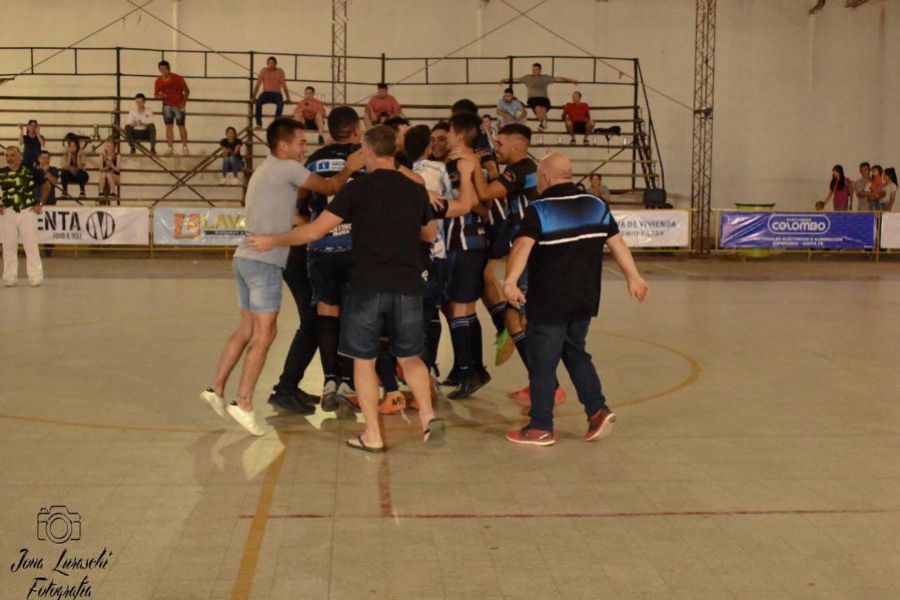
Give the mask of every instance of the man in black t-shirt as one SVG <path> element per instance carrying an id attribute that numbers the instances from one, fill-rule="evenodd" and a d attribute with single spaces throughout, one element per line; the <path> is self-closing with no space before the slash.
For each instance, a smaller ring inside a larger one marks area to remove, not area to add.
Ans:
<path id="1" fill-rule="evenodd" d="M 560 154 L 550 154 L 541 161 L 538 172 L 539 198 L 527 208 L 518 236 L 511 251 L 503 290 L 508 302 L 517 308 L 525 303 L 525 295 L 518 285 L 518 279 L 528 266 L 529 284 L 527 307 L 529 339 L 527 350 L 531 394 L 530 423 L 522 429 L 509 432 L 506 439 L 515 443 L 546 446 L 555 443 L 553 432 L 554 391 L 557 385 L 556 372 L 560 359 L 565 365 L 587 414 L 589 423 L 585 441 L 601 439 L 611 431 L 615 416 L 607 407 L 597 372 L 585 348 L 590 319 L 598 314 L 604 244 L 608 243 L 612 254 L 626 278 L 630 295 L 642 303 L 648 298 L 649 287 L 640 275 L 608 205 L 593 195 L 579 192 L 572 180 L 572 168 L 568 158 Z"/>
<path id="2" fill-rule="evenodd" d="M 366 132 L 363 147 L 368 174 L 344 187 L 315 221 L 295 228 L 291 232 L 272 236 L 252 236 L 248 242 L 259 251 L 279 245 L 301 245 L 320 238 L 342 223 L 353 222 L 352 265 L 343 309 L 340 345 L 340 354 L 353 358 L 358 399 L 366 420 L 366 431 L 347 441 L 347 445 L 355 449 L 371 452 L 383 452 L 385 448 L 378 420 L 378 379 L 375 368 L 381 335 L 387 329 L 391 352 L 398 360 L 419 407 L 419 416 L 424 432 L 424 441 L 430 445 L 443 443 L 444 424 L 433 412 L 429 373 L 420 356 L 423 350 L 424 328 L 422 306 L 425 283 L 423 277 L 426 267 L 421 241 L 432 242 L 438 235 L 426 189 L 396 170 L 396 133 L 388 126 L 376 126 Z"/>

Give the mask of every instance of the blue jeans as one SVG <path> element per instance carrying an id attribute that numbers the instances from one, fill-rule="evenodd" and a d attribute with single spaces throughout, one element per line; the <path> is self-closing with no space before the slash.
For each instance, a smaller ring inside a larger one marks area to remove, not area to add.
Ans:
<path id="1" fill-rule="evenodd" d="M 235 154 L 223 157 L 221 171 L 223 176 L 230 172 L 235 174 L 235 176 L 239 176 L 244 168 L 244 162 L 240 154 Z"/>
<path id="2" fill-rule="evenodd" d="M 527 325 L 527 352 L 532 403 L 530 413 L 531 420 L 529 426 L 537 429 L 553 431 L 553 420 L 554 398 L 557 385 L 556 373 L 558 364 L 561 358 L 577 391 L 578 398 L 589 417 L 607 405 L 603 394 L 600 379 L 585 346 L 590 318 L 570 320 L 566 322 L 545 322 L 530 320 Z"/>
<path id="3" fill-rule="evenodd" d="M 276 104 L 276 109 L 275 116 L 277 117 L 282 115 L 284 104 L 283 95 L 279 92 L 263 92 L 258 97 L 255 104 L 255 114 L 256 124 L 261 127 L 262 123 L 262 107 L 266 104 Z"/>
<path id="4" fill-rule="evenodd" d="M 341 355 L 356 359 L 373 360 L 377 358 L 382 339 L 386 332 L 389 342 L 390 353 L 398 359 L 422 355 L 424 339 L 423 300 L 422 295 L 410 295 L 386 293 L 348 291 L 345 295 L 342 307 L 340 330 L 339 351 Z"/>

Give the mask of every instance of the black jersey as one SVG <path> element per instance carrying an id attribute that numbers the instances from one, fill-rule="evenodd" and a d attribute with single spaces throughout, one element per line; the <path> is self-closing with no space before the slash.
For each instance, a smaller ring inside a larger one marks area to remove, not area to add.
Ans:
<path id="1" fill-rule="evenodd" d="M 336 143 L 321 147 L 307 159 L 306 164 L 309 171 L 323 177 L 330 177 L 336 175 L 344 169 L 348 156 L 360 148 L 360 144 L 342 143 Z M 327 234 L 322 239 L 311 242 L 308 246 L 311 251 L 349 251 L 352 247 L 351 223 L 342 223 Z M 309 192 L 305 200 L 299 204 L 300 214 L 314 220 L 326 209 L 333 197 L 323 195 L 316 192 Z"/>

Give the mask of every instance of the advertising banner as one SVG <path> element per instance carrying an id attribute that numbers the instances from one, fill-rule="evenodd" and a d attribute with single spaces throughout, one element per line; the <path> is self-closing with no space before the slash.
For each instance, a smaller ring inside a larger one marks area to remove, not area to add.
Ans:
<path id="1" fill-rule="evenodd" d="M 57 207 L 46 205 L 38 217 L 38 244 L 77 245 L 149 245 L 149 209 L 144 207 Z"/>
<path id="2" fill-rule="evenodd" d="M 830 249 L 872 249 L 875 245 L 877 220 L 874 213 L 837 212 L 833 213 L 789 213 L 767 212 L 723 211 L 720 217 L 720 247 L 725 248 Z"/>
<path id="3" fill-rule="evenodd" d="M 219 246 L 238 245 L 244 236 L 244 211 L 239 208 L 177 208 L 163 207 L 154 209 L 154 245 Z"/>
<path id="4" fill-rule="evenodd" d="M 885 249 L 900 249 L 900 214 L 896 213 L 882 213 L 881 240 L 881 247 Z"/>
<path id="5" fill-rule="evenodd" d="M 690 233 L 690 225 L 689 212 L 680 210 L 613 210 L 613 215 L 628 246 L 635 248 L 655 248 L 670 247 L 685 248 L 689 247 Z"/>

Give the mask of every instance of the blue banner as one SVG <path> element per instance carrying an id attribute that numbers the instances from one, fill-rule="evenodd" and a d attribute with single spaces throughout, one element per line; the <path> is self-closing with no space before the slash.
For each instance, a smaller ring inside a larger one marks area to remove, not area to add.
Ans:
<path id="1" fill-rule="evenodd" d="M 832 249 L 874 249 L 876 237 L 876 214 L 863 212 L 807 213 L 753 212 L 745 211 L 723 211 L 720 218 L 720 248 Z"/>

